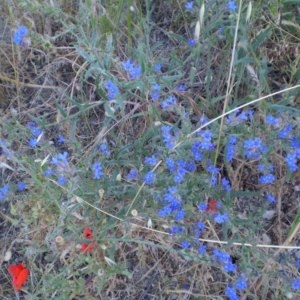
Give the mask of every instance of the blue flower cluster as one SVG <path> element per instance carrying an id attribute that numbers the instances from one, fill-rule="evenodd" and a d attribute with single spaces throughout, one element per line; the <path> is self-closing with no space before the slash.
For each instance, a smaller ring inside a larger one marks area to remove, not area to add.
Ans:
<path id="1" fill-rule="evenodd" d="M 210 151 L 214 149 L 215 147 L 215 145 L 212 140 L 213 136 L 212 132 L 209 130 L 205 130 L 198 132 L 197 137 L 198 135 L 197 141 L 196 141 L 192 144 L 192 148 L 191 150 L 194 158 L 196 162 L 198 162 L 202 160 L 204 153 L 205 149 L 206 151 Z"/>
<path id="2" fill-rule="evenodd" d="M 231 12 L 236 12 L 237 8 L 236 4 L 234 0 L 229 0 L 228 3 L 228 10 L 233 11 Z"/>
<path id="3" fill-rule="evenodd" d="M 267 202 L 271 203 L 275 203 L 276 201 L 276 199 L 274 195 L 268 193 L 266 196 L 266 198 Z"/>
<path id="4" fill-rule="evenodd" d="M 244 153 L 247 159 L 257 159 L 261 158 L 261 155 L 266 153 L 267 152 L 267 148 L 260 138 L 256 137 L 252 139 L 246 139 L 243 146 L 244 148 Z"/>
<path id="5" fill-rule="evenodd" d="M 47 167 L 45 171 L 44 170 L 44 175 L 47 177 L 54 176 L 58 184 L 62 185 L 66 185 L 68 181 L 67 177 L 65 177 L 70 175 L 70 168 L 68 160 L 68 154 L 67 152 L 63 152 L 57 154 L 53 156 L 50 162 L 51 166 L 53 167 Z"/>
<path id="6" fill-rule="evenodd" d="M 95 162 L 92 167 L 93 175 L 93 179 L 98 180 L 102 177 L 104 173 L 103 172 L 103 168 L 101 162 Z"/>
<path id="7" fill-rule="evenodd" d="M 226 146 L 225 159 L 226 162 L 232 162 L 235 155 L 236 150 L 237 138 L 235 135 L 231 135 L 229 138 L 228 142 Z"/>
<path id="8" fill-rule="evenodd" d="M 36 148 L 37 145 L 39 141 L 40 136 L 42 135 L 42 131 L 37 125 L 35 122 L 31 121 L 32 122 L 28 122 L 26 126 L 30 129 L 32 135 L 29 140 L 28 143 L 31 148 Z"/>
<path id="9" fill-rule="evenodd" d="M 28 33 L 28 28 L 26 26 L 22 25 L 20 25 L 14 33 L 13 36 L 13 42 L 17 45 L 21 45 L 23 43 L 24 39 Z"/>
<path id="10" fill-rule="evenodd" d="M 226 252 L 221 250 L 215 249 L 213 251 L 213 256 L 214 258 L 217 262 L 219 265 L 220 263 L 224 270 L 224 271 L 228 273 L 235 272 L 237 271 L 237 265 L 233 263 L 233 262 L 230 255 Z"/>
<path id="11" fill-rule="evenodd" d="M 170 149 L 174 147 L 177 141 L 177 139 L 176 135 L 172 129 L 172 127 L 167 125 L 163 125 L 165 126 L 161 126 L 162 137 L 166 147 Z"/>
<path id="12" fill-rule="evenodd" d="M 274 182 L 276 178 L 274 174 L 272 174 L 273 170 L 274 170 L 274 166 L 271 164 L 259 164 L 258 167 L 259 171 L 264 174 L 260 176 L 258 180 L 259 184 L 270 184 Z"/>
<path id="13" fill-rule="evenodd" d="M 144 182 L 148 185 L 153 185 L 155 183 L 156 175 L 153 171 L 149 171 L 149 172 L 145 174 L 144 178 Z"/>
<path id="14" fill-rule="evenodd" d="M 142 71 L 142 69 L 140 65 L 135 65 L 129 58 L 128 60 L 122 63 L 122 66 L 125 71 L 126 71 L 130 79 L 134 79 L 135 80 L 140 78 Z"/>
<path id="15" fill-rule="evenodd" d="M 173 216 L 176 221 L 182 221 L 185 215 L 185 212 L 182 205 L 182 200 L 179 194 L 176 186 L 173 186 L 168 188 L 164 194 L 163 199 L 161 199 L 161 202 L 163 206 L 159 211 L 158 214 L 161 217 Z"/>
<path id="16" fill-rule="evenodd" d="M 295 278 L 297 279 L 293 279 L 293 282 L 292 280 L 291 286 L 292 290 L 296 291 L 300 291 L 300 278 Z"/>
<path id="17" fill-rule="evenodd" d="M 112 100 L 116 99 L 116 98 L 119 94 L 119 90 L 117 86 L 110 80 L 109 80 L 107 81 L 106 81 L 104 85 L 107 90 L 108 93 L 107 98 L 108 96 L 108 100 Z"/>
<path id="18" fill-rule="evenodd" d="M 253 110 L 249 110 L 243 111 L 237 110 L 235 111 L 226 117 L 226 124 L 230 125 L 231 126 L 235 126 L 246 122 L 247 121 L 252 119 L 253 115 Z"/>
<path id="19" fill-rule="evenodd" d="M 154 100 L 155 101 L 159 99 L 160 95 L 161 86 L 159 84 L 155 83 L 154 85 L 153 83 L 151 90 L 152 90 L 150 95 L 152 100 Z"/>

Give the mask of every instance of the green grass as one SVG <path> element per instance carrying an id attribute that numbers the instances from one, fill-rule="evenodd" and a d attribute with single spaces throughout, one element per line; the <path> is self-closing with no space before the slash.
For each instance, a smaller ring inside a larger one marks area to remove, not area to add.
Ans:
<path id="1" fill-rule="evenodd" d="M 300 278 L 297 263 L 299 259 L 299 168 L 293 171 L 287 164 L 287 156 L 299 150 L 300 81 L 299 64 L 300 17 L 296 1 L 239 1 L 237 11 L 229 12 L 226 1 L 194 1 L 194 10 L 186 11 L 184 1 L 90 1 L 73 0 L 49 1 L 5 0 L 0 15 L 0 127 L 1 165 L 0 188 L 8 185 L 9 191 L 5 196 L 0 189 L 0 245 L 0 299 L 210 299 L 228 296 L 228 287 L 233 287 L 241 299 L 298 299 L 299 289 L 291 287 L 292 280 Z M 21 261 L 30 271 L 30 275 L 19 294 L 14 290 L 7 268 Z M 259 158 L 245 157 L 244 140 L 259 137 L 267 148 Z M 166 205 L 167 189 L 176 185 L 175 194 L 181 207 L 163 217 L 158 215 Z M 227 222 L 217 222 L 213 213 L 199 210 L 199 203 L 209 203 L 210 199 L 219 200 L 217 211 L 228 215 Z M 226 272 L 221 260 L 213 258 L 215 249 L 226 252 L 237 267 L 236 272 Z M 204 129 L 212 134 L 210 147 L 202 150 L 202 159 L 194 160 L 193 147 L 204 140 Z M 263 172 L 259 168 L 260 163 L 272 164 L 275 180 L 268 184 L 258 183 Z M 25 25 L 30 30 L 22 46 L 12 43 L 13 35 L 19 25 Z M 166 161 L 171 158 L 195 163 L 195 170 L 180 169 L 180 160 L 171 173 Z M 124 69 L 123 63 L 128 59 L 141 68 L 141 73 L 135 80 Z M 226 160 L 231 135 L 238 137 L 233 161 Z M 161 130 L 165 126 L 172 126 L 171 147 L 167 148 Z M 106 85 L 110 81 L 118 87 L 119 93 L 110 101 Z M 94 162 L 101 162 L 103 175 L 100 179 L 93 179 Z M 67 163 L 51 164 L 58 153 L 68 152 Z M 266 116 L 270 114 L 281 119 L 277 127 L 266 124 Z M 151 170 L 157 175 L 154 184 L 146 184 L 144 177 Z M 188 43 L 200 23 L 199 39 L 192 48 Z M 163 109 L 161 101 L 176 96 L 176 104 Z M 241 275 L 247 282 L 247 287 L 240 291 L 235 284 Z M 200 220 L 206 229 L 195 238 L 195 226 Z M 153 84 L 160 84 L 159 99 L 153 100 Z M 33 120 L 40 132 L 35 136 L 27 124 Z M 170 235 L 170 231 L 176 225 L 184 228 L 183 233 Z M 108 156 L 99 151 L 100 144 L 106 144 L 111 152 Z M 134 180 L 126 178 L 133 167 L 140 176 Z M 80 251 L 83 243 L 94 245 L 88 254 Z M 283 138 L 277 137 L 287 124 L 292 130 Z M 226 177 L 232 189 L 227 192 L 220 182 Z M 276 204 L 270 204 L 265 198 L 268 193 L 276 196 Z M 84 228 L 92 228 L 92 241 L 84 236 Z M 216 183 L 212 184 L 212 166 L 217 167 Z M 148 165 L 144 158 L 156 155 L 155 163 Z M 31 147 L 28 143 L 31 137 L 37 138 L 37 147 Z M 26 190 L 20 191 L 16 185 L 20 182 L 26 182 Z M 206 245 L 206 254 L 200 254 L 197 248 Z M 191 242 L 191 248 L 183 249 L 182 242 Z M 57 181 L 61 174 L 67 181 L 64 185 Z M 154 70 L 156 64 L 162 64 L 161 73 Z M 64 135 L 65 143 L 59 143 L 58 135 Z M 174 174 L 185 177 L 177 183 Z M 184 218 L 176 216 L 182 209 L 185 213 Z M 44 176 L 49 166 L 54 173 Z M 184 91 L 177 90 L 180 85 L 186 86 Z M 239 118 L 245 113 L 245 121 Z"/>

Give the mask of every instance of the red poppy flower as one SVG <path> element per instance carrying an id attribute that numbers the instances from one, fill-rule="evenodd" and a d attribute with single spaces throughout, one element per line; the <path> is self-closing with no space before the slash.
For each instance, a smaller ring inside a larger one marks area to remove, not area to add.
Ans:
<path id="1" fill-rule="evenodd" d="M 207 209 L 206 207 L 206 212 L 213 213 L 211 214 L 216 214 L 218 211 L 218 204 L 217 200 L 213 199 L 209 199 L 208 202 Z"/>
<path id="2" fill-rule="evenodd" d="M 93 233 L 91 228 L 85 228 L 83 231 L 83 235 L 85 239 L 93 240 Z"/>
<path id="3" fill-rule="evenodd" d="M 18 291 L 20 290 L 26 281 L 29 275 L 29 270 L 21 263 L 20 263 L 16 265 L 12 265 L 8 266 L 8 271 L 12 279 L 12 283 L 15 290 Z"/>
<path id="4" fill-rule="evenodd" d="M 88 244 L 86 243 L 82 243 L 80 246 L 80 251 L 85 253 L 89 253 L 90 252 L 95 248 L 94 243 L 93 233 L 91 228 L 85 228 L 83 231 L 83 237 L 86 239 L 90 240 L 93 243 Z"/>

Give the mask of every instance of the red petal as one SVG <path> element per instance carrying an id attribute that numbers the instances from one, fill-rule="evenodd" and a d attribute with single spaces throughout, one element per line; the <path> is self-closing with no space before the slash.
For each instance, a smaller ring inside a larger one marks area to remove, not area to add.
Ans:
<path id="1" fill-rule="evenodd" d="M 16 265 L 12 265 L 8 266 L 8 271 L 10 275 L 12 278 L 12 282 L 13 286 L 17 291 L 20 290 L 26 281 L 29 275 L 29 271 L 27 268 L 26 269 L 22 263 L 20 263 Z"/>
<path id="2" fill-rule="evenodd" d="M 85 238 L 91 240 L 93 240 L 93 233 L 91 228 L 85 228 L 83 232 L 84 239 Z"/>
<path id="3" fill-rule="evenodd" d="M 92 244 L 88 244 L 85 243 L 81 244 L 81 246 L 80 251 L 85 253 L 89 253 L 90 252 L 94 249 L 94 245 Z"/>
<path id="4" fill-rule="evenodd" d="M 20 272 L 24 269 L 24 266 L 21 264 L 17 264 L 19 265 L 12 265 L 8 266 L 8 271 L 10 275 L 12 278 L 17 277 Z"/>
<path id="5" fill-rule="evenodd" d="M 217 213 L 218 209 L 218 204 L 217 200 L 213 199 L 209 199 L 208 201 L 208 205 L 206 209 L 206 212 L 209 212 L 214 214 Z"/>
<path id="6" fill-rule="evenodd" d="M 29 275 L 29 270 L 27 269 L 23 269 L 20 273 L 18 277 L 13 280 L 13 285 L 16 290 L 20 290 L 24 284 L 26 282 Z"/>

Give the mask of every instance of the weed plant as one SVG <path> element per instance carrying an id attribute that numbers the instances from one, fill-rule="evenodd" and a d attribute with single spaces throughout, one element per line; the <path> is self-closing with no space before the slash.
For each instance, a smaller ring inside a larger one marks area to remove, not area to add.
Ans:
<path id="1" fill-rule="evenodd" d="M 299 163 L 300 159 L 299 44 L 300 37 L 297 1 L 283 0 L 257 1 L 116 1 L 86 1 L 76 0 L 52 1 L 4 0 L 1 22 L 1 104 L 1 163 L 0 187 L 1 223 L 1 299 L 204 299 L 298 299 L 300 295 L 299 193 L 300 189 Z"/>

